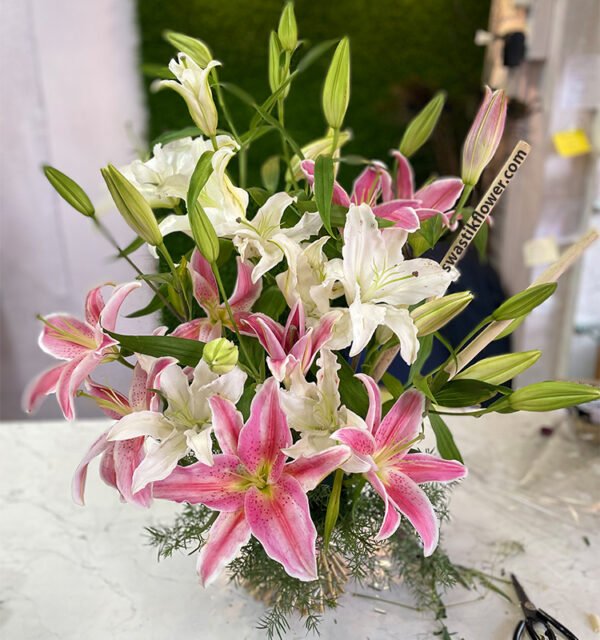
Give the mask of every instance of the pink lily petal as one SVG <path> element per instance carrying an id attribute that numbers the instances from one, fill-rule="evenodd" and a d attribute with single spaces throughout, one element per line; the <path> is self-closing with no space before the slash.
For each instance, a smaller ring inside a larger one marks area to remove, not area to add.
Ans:
<path id="1" fill-rule="evenodd" d="M 244 501 L 244 494 L 240 483 L 244 480 L 239 476 L 240 460 L 235 456 L 224 454 L 214 455 L 214 464 L 209 466 L 199 462 L 185 467 L 177 466 L 167 478 L 154 482 L 152 486 L 154 498 L 165 499 L 177 502 L 188 502 L 192 504 L 203 504 L 210 508 L 228 512 L 238 511 L 242 508 Z"/>
<path id="2" fill-rule="evenodd" d="M 129 392 L 128 404 L 132 409 L 139 410 L 145 410 L 149 408 L 150 396 L 148 381 L 148 374 L 138 361 L 135 366 L 132 375 L 132 379 Z"/>
<path id="3" fill-rule="evenodd" d="M 436 216 L 441 216 L 445 225 L 446 223 L 446 218 L 445 214 L 436 209 L 432 209 L 420 207 L 415 210 L 420 221 L 424 221 Z"/>
<path id="4" fill-rule="evenodd" d="M 336 181 L 334 181 L 332 203 L 346 207 L 350 206 L 351 201 L 349 196 L 345 189 Z M 311 187 L 314 187 L 314 166 L 315 164 L 313 160 L 303 160 L 301 163 L 301 169 L 305 176 L 308 183 Z"/>
<path id="5" fill-rule="evenodd" d="M 117 286 L 107 301 L 100 315 L 100 324 L 102 328 L 108 331 L 114 331 L 119 311 L 124 301 L 131 292 L 141 287 L 143 283 L 136 281 Z"/>
<path id="6" fill-rule="evenodd" d="M 213 583 L 228 563 L 235 558 L 241 549 L 250 540 L 251 532 L 242 509 L 234 512 L 221 512 L 211 527 L 206 541 L 201 550 L 198 559 L 197 568 L 201 583 L 205 587 Z"/>
<path id="7" fill-rule="evenodd" d="M 304 491 L 308 491 L 312 490 L 326 477 L 341 466 L 350 456 L 350 452 L 348 448 L 344 446 L 335 446 L 315 454 L 299 458 L 285 465 L 285 474 L 294 477 L 300 484 Z"/>
<path id="8" fill-rule="evenodd" d="M 354 427 L 344 427 L 334 432 L 331 437 L 349 446 L 352 451 L 360 456 L 369 456 L 373 454 L 375 450 L 375 441 L 372 435 L 366 430 Z"/>
<path id="9" fill-rule="evenodd" d="M 268 481 L 277 481 L 282 472 L 286 456 L 280 451 L 292 444 L 291 432 L 279 402 L 279 387 L 277 381 L 273 378 L 268 378 L 255 396 L 251 405 L 250 417 L 240 432 L 238 444 L 238 451 L 240 459 L 251 473 L 257 473 L 261 468 L 268 467 Z"/>
<path id="10" fill-rule="evenodd" d="M 306 323 L 303 303 L 299 299 L 294 305 L 289 314 L 284 329 L 284 340 L 282 345 L 286 352 L 290 352 L 290 351 L 299 338 L 303 336 L 305 332 L 305 323 Z"/>
<path id="11" fill-rule="evenodd" d="M 45 371 L 40 374 L 29 383 L 24 393 L 22 402 L 24 410 L 28 413 L 32 413 L 36 411 L 43 399 L 48 395 L 54 393 L 63 370 L 66 364 L 60 364 Z"/>
<path id="12" fill-rule="evenodd" d="M 397 200 L 394 200 L 378 205 L 373 208 L 373 212 L 375 216 L 395 222 L 395 227 L 411 232 L 418 230 L 420 226 L 420 221 L 416 211 L 412 206 L 406 206 L 403 201 Z"/>
<path id="13" fill-rule="evenodd" d="M 237 455 L 238 451 L 238 441 L 241 430 L 243 426 L 243 419 L 241 413 L 237 411 L 234 404 L 230 401 L 219 396 L 213 396 L 208 399 L 212 414 L 212 422 L 215 435 L 223 453 L 233 455 Z"/>
<path id="14" fill-rule="evenodd" d="M 377 541 L 385 540 L 395 533 L 400 525 L 401 517 L 388 495 L 385 487 L 375 472 L 372 471 L 367 474 L 367 478 L 373 487 L 383 500 L 385 505 L 385 514 L 380 528 L 376 536 Z"/>
<path id="15" fill-rule="evenodd" d="M 394 466 L 400 471 L 418 484 L 429 482 L 451 482 L 466 477 L 468 473 L 467 467 L 455 460 L 444 460 L 428 454 L 418 453 L 408 453 Z"/>
<path id="16" fill-rule="evenodd" d="M 415 198 L 421 200 L 421 207 L 429 209 L 434 209 L 443 212 L 447 211 L 452 208 L 458 199 L 463 189 L 463 181 L 459 178 L 445 178 L 436 180 L 430 184 L 422 188 L 415 194 Z"/>
<path id="17" fill-rule="evenodd" d="M 434 510 L 427 496 L 421 488 L 405 474 L 389 468 L 387 475 L 386 489 L 389 496 L 401 513 L 406 516 L 421 537 L 424 547 L 424 557 L 430 556 L 436 548 L 439 537 L 439 526 Z"/>
<path id="18" fill-rule="evenodd" d="M 372 206 L 377 200 L 382 190 L 383 182 L 383 176 L 387 171 L 382 163 L 375 163 L 371 166 L 368 166 L 358 177 L 354 183 L 352 193 L 352 203 L 357 204 L 366 203 Z"/>
<path id="19" fill-rule="evenodd" d="M 315 544 L 317 533 L 310 515 L 308 499 L 299 482 L 293 477 L 283 474 L 277 483 L 262 491 L 253 486 L 247 491 L 245 499 L 245 511 L 247 520 L 253 535 L 260 541 L 269 557 L 282 564 L 288 574 L 303 581 L 311 581 L 317 579 L 316 554 Z"/>
<path id="20" fill-rule="evenodd" d="M 86 379 L 85 384 L 87 393 L 93 397 L 99 400 L 98 406 L 105 415 L 114 420 L 118 420 L 131 411 L 130 404 L 128 398 L 118 391 L 107 386 L 97 383 L 90 379 Z M 134 371 L 134 381 L 135 379 L 135 369 Z"/>
<path id="21" fill-rule="evenodd" d="M 126 502 L 133 503 L 143 507 L 149 507 L 152 501 L 152 495 L 150 485 L 133 494 L 132 488 L 134 472 L 144 458 L 144 437 L 137 438 L 115 442 L 114 445 L 113 456 L 117 487 L 123 498 Z"/>
<path id="22" fill-rule="evenodd" d="M 219 293 L 217 284 L 210 264 L 201 254 L 197 249 L 194 249 L 189 266 L 189 270 L 192 278 L 194 296 L 199 305 L 208 313 L 213 309 L 219 305 Z"/>
<path id="23" fill-rule="evenodd" d="M 375 439 L 378 451 L 388 446 L 396 448 L 402 443 L 407 444 L 415 438 L 419 431 L 424 405 L 423 395 L 417 391 L 412 389 L 403 393 L 389 411 L 381 423 L 375 434 Z"/>
<path id="24" fill-rule="evenodd" d="M 239 256 L 237 259 L 237 277 L 234 290 L 229 301 L 230 306 L 234 314 L 249 311 L 260 295 L 262 290 L 262 283 L 260 280 L 254 284 L 252 281 L 252 274 L 254 266 L 252 263 L 243 261 Z"/>
<path id="25" fill-rule="evenodd" d="M 373 378 L 365 374 L 357 374 L 356 376 L 363 384 L 367 391 L 369 402 L 369 407 L 365 421 L 372 434 L 375 434 L 381 422 L 381 405 L 382 407 L 380 388 Z"/>
<path id="26" fill-rule="evenodd" d="M 115 443 L 109 441 L 108 446 L 102 455 L 99 468 L 99 474 L 104 483 L 116 489 L 117 485 L 116 472 L 114 464 L 114 457 L 113 455 Z"/>
<path id="27" fill-rule="evenodd" d="M 398 161 L 398 170 L 396 180 L 396 198 L 413 198 L 414 190 L 414 175 L 413 170 L 407 158 L 398 151 L 392 151 L 392 155 Z"/>
<path id="28" fill-rule="evenodd" d="M 186 339 L 197 340 L 205 343 L 221 337 L 222 329 L 220 323 L 213 324 L 209 318 L 204 317 L 191 320 L 178 326 L 171 334 L 172 336 Z"/>
<path id="29" fill-rule="evenodd" d="M 244 319 L 244 329 L 251 330 L 258 339 L 260 343 L 272 359 L 277 360 L 281 360 L 285 358 L 286 354 L 282 345 L 283 339 L 283 335 L 280 340 L 278 336 L 273 330 L 273 321 L 270 323 L 266 321 L 262 314 L 253 314 Z"/>
<path id="30" fill-rule="evenodd" d="M 75 416 L 73 404 L 73 397 L 80 385 L 87 377 L 101 362 L 101 357 L 92 352 L 85 352 L 80 356 L 72 360 L 64 365 L 56 387 L 57 401 L 64 415 L 67 420 L 73 420 Z"/>
<path id="31" fill-rule="evenodd" d="M 88 466 L 93 459 L 104 452 L 112 444 L 107 441 L 106 433 L 103 433 L 90 447 L 79 464 L 73 476 L 71 489 L 72 491 L 72 498 L 75 503 L 81 506 L 85 505 L 84 497 Z"/>
<path id="32" fill-rule="evenodd" d="M 98 324 L 100 319 L 100 315 L 105 305 L 104 299 L 101 292 L 103 286 L 99 286 L 89 291 L 86 297 L 85 304 L 85 314 L 86 320 L 90 325 L 94 326 Z"/>
<path id="33" fill-rule="evenodd" d="M 56 358 L 66 360 L 76 358 L 96 348 L 97 342 L 93 327 L 69 314 L 52 314 L 44 318 L 45 322 L 39 340 L 39 345 L 43 351 Z"/>

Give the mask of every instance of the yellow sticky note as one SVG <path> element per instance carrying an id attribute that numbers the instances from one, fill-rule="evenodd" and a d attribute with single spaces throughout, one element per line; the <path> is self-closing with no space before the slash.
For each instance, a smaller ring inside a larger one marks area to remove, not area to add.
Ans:
<path id="1" fill-rule="evenodd" d="M 589 140 L 585 131 L 580 129 L 561 131 L 553 134 L 553 140 L 555 148 L 558 154 L 564 157 L 572 157 L 589 153 L 591 150 L 591 145 Z"/>

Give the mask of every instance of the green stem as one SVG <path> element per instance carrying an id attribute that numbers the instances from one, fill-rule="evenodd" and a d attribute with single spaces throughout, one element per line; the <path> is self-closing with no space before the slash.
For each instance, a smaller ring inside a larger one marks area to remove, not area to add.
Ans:
<path id="1" fill-rule="evenodd" d="M 281 135 L 282 148 L 283 154 L 286 165 L 288 167 L 292 185 L 293 185 L 294 189 L 298 189 L 299 187 L 297 181 L 294 176 L 291 164 L 291 159 L 289 151 L 288 144 L 282 132 Z M 280 98 L 277 102 L 278 108 L 278 119 L 280 124 L 283 129 L 285 125 L 284 108 L 284 99 Z"/>
<path id="2" fill-rule="evenodd" d="M 339 128 L 335 128 L 333 132 L 333 139 L 332 144 L 331 155 L 333 158 L 333 154 L 334 155 L 338 145 L 340 132 Z"/>
<path id="3" fill-rule="evenodd" d="M 136 368 L 123 357 L 124 356 L 119 355 L 118 359 L 116 360 L 125 366 L 131 369 L 132 369 Z"/>
<path id="4" fill-rule="evenodd" d="M 342 469 L 336 469 L 332 490 L 328 502 L 325 520 L 323 550 L 327 552 L 332 532 L 338 519 L 340 503 L 340 499 L 343 477 L 344 473 Z"/>
<path id="5" fill-rule="evenodd" d="M 212 143 L 213 149 L 215 152 L 218 151 L 218 145 L 216 137 L 216 135 L 212 135 L 210 138 Z"/>
<path id="6" fill-rule="evenodd" d="M 455 222 L 459 214 L 461 214 L 473 189 L 473 185 L 465 185 L 451 219 L 451 224 Z"/>
<path id="7" fill-rule="evenodd" d="M 171 256 L 164 243 L 163 243 L 157 247 L 157 248 L 163 256 L 173 276 L 174 280 L 175 288 L 183 303 L 188 312 L 188 319 L 191 319 L 191 302 L 186 294 L 185 287 L 178 271 Z"/>

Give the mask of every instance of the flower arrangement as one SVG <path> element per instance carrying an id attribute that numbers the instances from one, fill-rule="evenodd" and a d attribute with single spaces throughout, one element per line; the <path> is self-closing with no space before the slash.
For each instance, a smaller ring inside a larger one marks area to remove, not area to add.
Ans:
<path id="1" fill-rule="evenodd" d="M 110 165 L 101 172 L 117 209 L 137 236 L 128 248 L 119 247 L 79 185 L 56 169 L 46 166 L 46 175 L 60 195 L 97 227 L 138 274 L 133 283 L 100 286 L 87 293 L 84 319 L 57 313 L 42 317 L 41 348 L 62 362 L 36 378 L 25 393 L 26 408 L 33 411 L 44 397 L 54 393 L 66 419 L 73 420 L 76 396 L 92 398 L 113 423 L 90 447 L 73 476 L 73 498 L 83 505 L 88 464 L 100 455 L 100 476 L 126 502 L 149 508 L 156 499 L 185 504 L 174 526 L 148 530 L 163 557 L 180 548 L 198 550 L 197 568 L 201 583 L 207 587 L 225 570 L 272 606 L 262 623 L 270 636 L 286 631 L 286 615 L 298 610 L 312 629 L 324 607 L 334 606 L 348 578 L 383 579 L 399 572 L 425 604 L 444 616 L 437 585 L 491 583 L 482 573 L 453 565 L 438 547 L 440 519 L 446 518 L 446 491 L 441 486 L 464 478 L 468 473 L 442 415 L 450 409 L 471 407 L 470 415 L 566 407 L 600 397 L 599 389 L 571 382 L 541 382 L 513 391 L 506 383 L 538 360 L 538 350 L 473 360 L 493 340 L 514 330 L 526 315 L 555 292 L 557 279 L 593 238 L 586 236 L 526 290 L 506 301 L 454 347 L 438 331 L 472 302 L 471 292 L 445 293 L 460 276 L 457 265 L 444 265 L 422 255 L 466 226 L 478 210 L 468 206 L 471 193 L 496 151 L 503 132 L 507 101 L 502 91 L 488 90 L 464 145 L 461 177 L 434 178 L 417 189 L 410 159 L 428 140 L 444 106 L 444 94 L 438 94 L 407 127 L 389 169 L 383 162 L 345 156 L 342 150 L 352 135 L 343 126 L 350 95 L 350 45 L 347 37 L 337 43 L 323 87 L 324 137 L 300 147 L 285 127 L 284 103 L 296 77 L 336 44 L 318 45 L 301 57 L 293 4 L 288 3 L 269 42 L 270 96 L 261 103 L 218 77 L 219 64 L 203 42 L 177 33 L 166 37 L 180 51 L 154 87 L 177 91 L 187 105 L 195 127 L 169 134 L 155 144 L 151 156 L 119 169 Z M 153 290 L 153 300 L 133 316 L 162 312 L 164 324 L 151 335 L 133 336 L 115 332 L 121 304 L 145 284 Z M 261 187 L 245 185 L 247 160 L 253 141 L 272 132 L 281 137 L 282 153 L 263 162 Z M 131 369 L 129 394 L 94 381 L 95 368 L 110 363 Z M 232 122 L 224 95 L 245 101 L 254 114 L 245 132 Z M 142 273 L 131 256 L 145 244 L 159 260 L 159 273 Z M 340 163 L 363 164 L 350 193 L 336 179 Z M 435 340 L 442 341 L 450 356 L 442 365 L 427 371 L 427 360 Z M 408 380 L 400 381 L 386 370 L 397 356 L 411 366 Z M 438 452 L 420 450 L 427 429 L 435 434 Z M 235 182 L 227 165 L 235 158 L 240 178 Z"/>

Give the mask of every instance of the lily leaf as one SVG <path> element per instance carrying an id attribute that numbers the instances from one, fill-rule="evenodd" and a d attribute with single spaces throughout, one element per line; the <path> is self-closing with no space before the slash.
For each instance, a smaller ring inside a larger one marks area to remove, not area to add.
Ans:
<path id="1" fill-rule="evenodd" d="M 437 449 L 443 459 L 450 460 L 456 460 L 463 463 L 463 459 L 457 446 L 450 430 L 445 422 L 440 415 L 431 412 L 428 417 L 436 438 Z"/>
<path id="2" fill-rule="evenodd" d="M 324 225 L 330 236 L 334 236 L 331 224 L 331 208 L 334 184 L 333 161 L 330 156 L 320 155 L 315 162 L 314 181 L 314 192 L 318 210 Z"/>
<path id="3" fill-rule="evenodd" d="M 187 339 L 168 336 L 161 336 L 145 335 L 137 336 L 127 335 L 106 331 L 111 337 L 118 341 L 120 345 L 129 351 L 157 357 L 170 356 L 176 358 L 180 364 L 193 367 L 197 365 L 201 358 L 203 353 L 204 343 L 194 340 Z"/>

